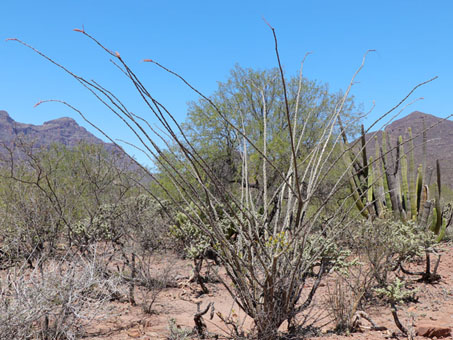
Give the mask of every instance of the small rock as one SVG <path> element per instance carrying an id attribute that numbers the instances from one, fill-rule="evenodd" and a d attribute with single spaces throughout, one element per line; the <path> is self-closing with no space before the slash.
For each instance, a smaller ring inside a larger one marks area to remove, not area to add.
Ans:
<path id="1" fill-rule="evenodd" d="M 155 332 L 146 332 L 145 334 L 151 339 L 157 339 L 159 338 L 159 334 Z"/>
<path id="2" fill-rule="evenodd" d="M 129 337 L 136 338 L 140 338 L 141 336 L 141 332 L 137 329 L 130 329 L 127 333 Z"/>
<path id="3" fill-rule="evenodd" d="M 102 334 L 104 333 L 108 333 L 112 330 L 111 329 L 109 326 L 105 325 L 100 325 L 97 327 L 97 331 Z"/>
<path id="4" fill-rule="evenodd" d="M 176 275 L 174 279 L 177 281 L 184 280 L 186 280 L 190 278 L 186 275 Z"/>
<path id="5" fill-rule="evenodd" d="M 448 327 L 437 326 L 433 325 L 427 325 L 421 325 L 417 326 L 416 331 L 417 335 L 430 338 L 442 338 L 447 337 L 451 335 L 451 329 Z"/>

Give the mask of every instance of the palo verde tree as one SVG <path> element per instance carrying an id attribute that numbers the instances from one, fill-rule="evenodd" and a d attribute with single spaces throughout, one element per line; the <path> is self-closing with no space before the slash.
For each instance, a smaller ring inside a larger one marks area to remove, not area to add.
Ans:
<path id="1" fill-rule="evenodd" d="M 286 132 L 289 126 L 286 115 L 285 92 L 281 85 L 280 70 L 276 68 L 264 70 L 256 70 L 236 65 L 231 71 L 227 81 L 218 83 L 218 89 L 209 97 L 210 103 L 203 98 L 189 104 L 188 116 L 183 128 L 190 142 L 220 179 L 228 186 L 240 184 L 241 178 L 243 141 L 239 130 L 246 134 L 250 142 L 262 149 L 266 138 L 266 150 L 270 161 L 275 165 L 276 169 L 268 168 L 267 180 L 268 190 L 278 182 L 278 172 L 285 168 L 291 157 L 289 136 Z M 299 140 L 300 145 L 298 157 L 302 158 L 310 152 L 322 136 L 323 123 L 343 98 L 341 93 L 331 93 L 327 85 L 304 78 L 300 75 L 287 78 L 286 93 L 289 109 L 289 117 L 293 122 L 293 127 L 299 135 L 304 128 L 303 139 Z M 250 160 L 248 165 L 250 176 L 248 185 L 264 195 L 262 170 L 263 159 L 247 140 Z M 356 125 L 350 124 L 359 114 L 352 97 L 348 97 L 342 106 L 341 115 L 348 127 L 347 134 L 355 134 Z M 222 111 L 228 121 L 222 119 L 217 109 Z"/>

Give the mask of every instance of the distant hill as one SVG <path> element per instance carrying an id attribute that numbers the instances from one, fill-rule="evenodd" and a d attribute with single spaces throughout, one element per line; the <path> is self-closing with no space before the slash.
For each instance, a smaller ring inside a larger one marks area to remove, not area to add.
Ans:
<path id="1" fill-rule="evenodd" d="M 103 144 L 107 150 L 112 152 L 118 148 L 113 144 L 104 142 L 79 125 L 74 119 L 66 117 L 61 118 L 45 122 L 41 125 L 34 125 L 17 122 L 11 118 L 7 112 L 0 110 L 0 143 L 9 144 L 19 137 L 24 137 L 28 140 L 32 141 L 36 147 L 48 146 L 54 143 L 60 143 L 69 147 L 73 147 L 82 141 L 91 144 Z"/>
<path id="2" fill-rule="evenodd" d="M 453 188 L 453 121 L 445 120 L 432 115 L 417 111 L 415 111 L 405 117 L 395 121 L 386 127 L 385 130 L 389 135 L 392 146 L 396 146 L 397 138 L 401 135 L 404 141 L 409 139 L 407 129 L 411 127 L 414 140 L 414 154 L 416 167 L 423 162 L 423 141 L 422 130 L 427 129 L 426 133 L 427 140 L 426 149 L 426 158 L 427 166 L 435 168 L 436 159 L 440 161 L 442 184 Z M 374 158 L 375 152 L 375 141 L 370 141 L 367 147 L 367 155 Z M 382 137 L 382 131 L 368 133 L 366 136 L 367 140 L 376 134 L 380 144 Z M 405 144 L 404 149 L 407 154 L 409 148 L 409 144 Z M 435 181 L 435 172 L 433 172 L 431 183 Z M 394 152 L 393 157 L 396 157 Z"/>
<path id="3" fill-rule="evenodd" d="M 70 148 L 74 147 L 82 142 L 89 144 L 93 144 L 102 145 L 107 152 L 119 156 L 124 167 L 132 171 L 139 171 L 144 177 L 144 181 L 149 181 L 150 177 L 142 171 L 142 167 L 130 158 L 122 148 L 112 143 L 107 143 L 98 138 L 81 126 L 72 118 L 65 117 L 45 122 L 41 125 L 36 125 L 17 122 L 13 119 L 10 116 L 6 111 L 0 110 L 0 153 L 4 151 L 3 146 L 11 147 L 19 137 L 31 143 L 34 148 L 39 148 L 49 146 L 55 143 L 62 144 Z M 20 152 L 14 157 L 21 157 Z"/>
<path id="4" fill-rule="evenodd" d="M 422 134 L 423 128 L 427 129 L 427 143 L 426 147 L 427 153 L 426 158 L 428 166 L 435 167 L 435 162 L 439 158 L 442 174 L 442 183 L 453 189 L 453 121 L 444 120 L 429 114 L 416 111 L 386 126 L 385 131 L 389 133 L 391 144 L 395 147 L 397 138 L 401 135 L 405 141 L 408 137 L 407 129 L 411 126 L 414 138 L 416 168 L 423 160 L 423 139 Z M 102 144 L 109 153 L 119 149 L 113 144 L 104 142 L 82 127 L 74 119 L 65 117 L 45 122 L 41 125 L 35 125 L 17 122 L 11 118 L 7 112 L 0 110 L 0 143 L 10 144 L 18 137 L 22 136 L 34 142 L 35 147 L 47 146 L 53 143 L 60 143 L 70 147 L 74 146 L 83 141 L 92 144 Z M 370 141 L 367 147 L 368 156 L 375 156 L 375 141 Z M 376 134 L 380 143 L 382 138 L 382 130 L 366 134 L 367 140 Z M 410 149 L 407 143 L 404 147 L 406 152 Z M 434 173 L 431 183 L 436 179 Z"/>

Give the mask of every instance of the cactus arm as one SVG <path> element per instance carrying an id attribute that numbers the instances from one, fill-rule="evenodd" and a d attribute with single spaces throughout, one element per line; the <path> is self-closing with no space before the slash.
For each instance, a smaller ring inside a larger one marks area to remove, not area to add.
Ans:
<path id="1" fill-rule="evenodd" d="M 435 235 L 439 235 L 440 233 L 443 222 L 441 207 L 439 202 L 436 198 L 434 205 L 435 203 L 435 207 L 433 212 L 435 216 L 435 218 L 433 218 L 433 224 L 431 228 L 430 228 L 433 232 Z"/>
<path id="2" fill-rule="evenodd" d="M 372 167 L 369 167 L 368 171 L 367 188 L 367 200 L 368 204 L 372 204 L 373 200 L 373 184 L 374 180 L 373 171 Z M 373 162 L 373 158 L 371 157 L 370 156 L 368 165 L 369 164 L 371 165 Z"/>
<path id="3" fill-rule="evenodd" d="M 421 207 L 425 205 L 424 204 L 428 199 L 429 201 L 429 187 L 426 185 L 424 185 L 423 188 L 421 195 L 421 199 L 420 204 Z"/>
<path id="4" fill-rule="evenodd" d="M 374 189 L 376 201 L 376 204 L 378 209 L 377 213 L 379 217 L 382 217 L 384 212 L 383 201 L 384 186 L 383 177 L 381 174 L 380 167 L 380 153 L 378 140 L 376 135 L 375 138 L 375 163 L 373 169 L 374 174 L 375 172 L 376 178 L 374 185 Z"/>
<path id="5" fill-rule="evenodd" d="M 443 222 L 438 236 L 436 240 L 438 242 L 442 241 L 445 235 L 446 231 L 446 230 L 451 224 L 453 217 L 451 204 L 447 204 L 447 205 L 442 213 Z"/>
<path id="6" fill-rule="evenodd" d="M 417 217 L 417 206 L 416 185 L 416 181 L 414 180 L 415 170 L 414 147 L 413 139 L 412 134 L 412 130 L 409 126 L 408 130 L 409 138 L 409 163 L 408 176 L 409 188 L 409 192 L 411 207 L 411 215 L 414 221 Z"/>
<path id="7" fill-rule="evenodd" d="M 399 210 L 402 215 L 402 216 L 404 220 L 406 216 L 407 215 L 403 214 L 401 184 L 400 179 L 398 174 L 400 165 L 400 150 L 401 146 L 400 141 L 401 140 L 397 139 L 396 154 L 394 170 L 393 176 L 394 175 L 395 186 L 397 199 L 398 207 Z"/>
<path id="8" fill-rule="evenodd" d="M 447 223 L 445 220 L 442 224 L 442 226 L 438 235 L 436 239 L 436 242 L 441 242 L 443 239 L 445 235 L 447 227 Z"/>
<path id="9" fill-rule="evenodd" d="M 438 197 L 440 201 L 441 195 L 441 177 L 440 164 L 438 158 L 436 161 L 436 167 L 437 179 Z"/>
<path id="10" fill-rule="evenodd" d="M 367 189 L 367 205 L 370 215 L 374 217 L 379 215 L 381 210 L 378 206 L 377 200 L 376 198 L 375 183 L 375 178 L 373 168 L 373 159 L 374 158 L 370 157 L 368 163 L 368 168 Z"/>
<path id="11" fill-rule="evenodd" d="M 423 159 L 423 173 L 426 178 L 427 157 L 427 139 L 425 118 L 423 116 L 423 126 L 422 137 L 423 143 L 422 147 Z M 429 182 L 428 185 L 429 187 Z"/>
<path id="12" fill-rule="evenodd" d="M 382 148 L 380 148 L 380 153 L 381 153 L 380 157 L 382 165 L 383 179 L 383 185 L 385 198 L 386 206 L 388 210 L 392 210 L 392 206 L 388 183 L 387 176 L 384 163 L 385 163 L 385 159 L 387 155 L 386 134 L 385 130 L 384 132 L 383 130 L 382 137 Z"/>
<path id="13" fill-rule="evenodd" d="M 359 193 L 359 189 L 354 179 L 354 177 L 350 176 L 349 177 L 349 182 L 351 189 L 354 201 L 362 216 L 366 218 L 369 216 L 364 204 L 362 200 L 361 194 Z"/>
<path id="14" fill-rule="evenodd" d="M 401 140 L 397 139 L 396 156 L 395 160 L 394 175 L 396 177 L 398 173 L 399 167 L 400 154 L 400 150 L 401 146 L 400 141 Z M 390 144 L 389 145 L 390 147 Z"/>
<path id="15" fill-rule="evenodd" d="M 388 192 L 390 196 L 391 205 L 393 213 L 396 219 L 401 217 L 399 212 L 398 200 L 396 196 L 395 188 L 395 184 L 394 177 L 387 165 L 385 154 L 384 155 L 383 159 L 382 157 L 384 172 L 386 176 L 388 187 Z"/>
<path id="16" fill-rule="evenodd" d="M 421 212 L 419 211 L 424 207 L 420 206 L 422 196 L 423 186 L 423 173 L 422 175 L 423 168 L 422 164 L 420 164 L 417 170 L 416 188 L 417 200 L 417 212 Z"/>
<path id="17" fill-rule="evenodd" d="M 407 218 L 412 218 L 411 209 L 411 203 L 409 191 L 409 186 L 407 172 L 407 159 L 404 159 L 402 166 L 402 189 L 403 195 L 402 193 L 404 205 L 404 209 L 406 212 Z"/>
<path id="18" fill-rule="evenodd" d="M 351 177 L 350 180 L 349 180 L 353 196 L 353 198 L 355 201 L 355 203 L 361 214 L 366 218 L 370 217 L 369 216 L 367 210 L 366 210 L 359 193 L 358 192 L 357 187 L 353 179 Z"/>
<path id="19" fill-rule="evenodd" d="M 395 218 L 402 219 L 402 209 L 400 199 L 398 194 L 399 186 L 397 180 L 397 176 L 399 165 L 399 144 L 397 141 L 396 154 L 396 158 L 394 163 L 392 158 L 393 154 L 390 139 L 390 135 L 386 133 L 386 139 L 388 148 L 389 148 L 388 152 L 390 155 L 389 159 L 393 162 L 385 165 L 387 175 L 387 179 L 389 190 L 390 197 L 392 204 L 392 208 Z M 388 161 L 386 155 L 384 155 L 384 161 Z M 393 169 L 390 168 L 393 166 Z"/>
<path id="20" fill-rule="evenodd" d="M 399 137 L 401 148 L 402 157 L 401 160 L 401 169 L 402 191 L 402 195 L 403 207 L 409 219 L 411 216 L 410 200 L 409 193 L 408 179 L 407 172 L 408 170 L 407 157 L 404 151 L 402 136 Z"/>
<path id="21" fill-rule="evenodd" d="M 425 184 L 429 186 L 430 186 L 432 174 L 433 172 L 433 168 L 434 167 L 430 166 L 426 168 L 425 175 L 426 173 Z"/>
<path id="22" fill-rule="evenodd" d="M 434 234 L 435 227 L 436 229 L 437 219 L 437 210 L 435 206 L 433 209 L 433 211 L 432 222 L 429 228 L 429 230 L 433 232 Z"/>
<path id="23" fill-rule="evenodd" d="M 436 235 L 440 235 L 442 224 L 443 226 L 443 222 L 440 199 L 441 201 L 441 177 L 439 160 L 436 160 L 437 183 L 437 193 L 435 201 L 436 215 L 436 221 L 434 226 L 432 230 Z"/>
<path id="24" fill-rule="evenodd" d="M 423 207 L 419 214 L 420 224 L 423 228 L 427 228 L 428 224 L 428 217 L 430 216 L 431 210 L 433 204 L 433 200 L 429 200 L 425 202 Z"/>
<path id="25" fill-rule="evenodd" d="M 362 198 L 360 193 L 360 189 L 357 184 L 355 179 L 357 175 L 356 176 L 355 168 L 350 167 L 354 165 L 354 164 L 349 156 L 349 153 L 345 151 L 345 146 L 343 143 L 339 143 L 342 150 L 343 156 L 343 160 L 345 164 L 350 170 L 349 180 L 350 190 L 351 188 L 353 198 L 355 202 L 356 206 L 364 218 L 368 218 L 368 214 L 362 201 Z"/>
<path id="26" fill-rule="evenodd" d="M 368 176 L 368 170 L 366 146 L 366 142 L 364 126 L 362 123 L 361 128 L 361 147 L 363 166 L 363 173 L 365 178 L 369 177 Z"/>

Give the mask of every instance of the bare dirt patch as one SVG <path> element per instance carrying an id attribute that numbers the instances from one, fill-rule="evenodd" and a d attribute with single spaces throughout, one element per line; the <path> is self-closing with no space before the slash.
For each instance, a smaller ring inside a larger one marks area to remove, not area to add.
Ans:
<path id="1" fill-rule="evenodd" d="M 88 329 L 87 339 L 110 340 L 133 339 L 166 339 L 169 334 L 169 322 L 172 318 L 179 329 L 192 329 L 194 325 L 194 318 L 198 304 L 202 310 L 210 303 L 214 303 L 213 319 L 210 319 L 211 310 L 203 318 L 210 332 L 218 334 L 218 338 L 224 338 L 229 332 L 228 326 L 222 321 L 217 313 L 221 313 L 224 318 L 229 316 L 237 322 L 246 331 L 253 327 L 251 320 L 245 316 L 221 284 L 210 282 L 206 284 L 211 293 L 200 296 L 200 289 L 197 284 L 188 282 L 191 272 L 191 262 L 171 257 L 167 257 L 164 261 L 171 261 L 177 287 L 163 289 L 153 306 L 153 314 L 145 313 L 141 306 L 142 300 L 138 297 L 136 306 L 132 306 L 129 302 L 112 302 L 110 306 L 110 313 L 104 322 L 91 325 Z M 449 244 L 444 246 L 439 272 L 442 278 L 439 283 L 429 284 L 416 282 L 415 278 L 410 283 L 417 291 L 418 302 L 412 302 L 400 305 L 398 313 L 402 323 L 411 331 L 415 332 L 415 328 L 419 325 L 426 325 L 453 328 L 453 245 Z M 367 321 L 362 320 L 361 332 L 353 333 L 349 335 L 339 335 L 332 332 L 334 325 L 328 312 L 327 303 L 328 290 L 334 282 L 333 277 L 329 276 L 316 295 L 311 312 L 311 317 L 315 324 L 320 327 L 318 336 L 311 336 L 310 339 L 366 339 L 375 340 L 395 337 L 404 338 L 394 323 L 390 308 L 384 304 L 378 304 L 365 311 L 377 325 L 387 329 L 378 331 L 371 330 Z M 421 336 L 414 336 L 414 339 L 425 339 Z M 155 265 L 164 266 L 169 262 Z M 220 276 L 225 274 L 220 271 Z M 135 295 L 140 298 L 140 293 Z"/>

